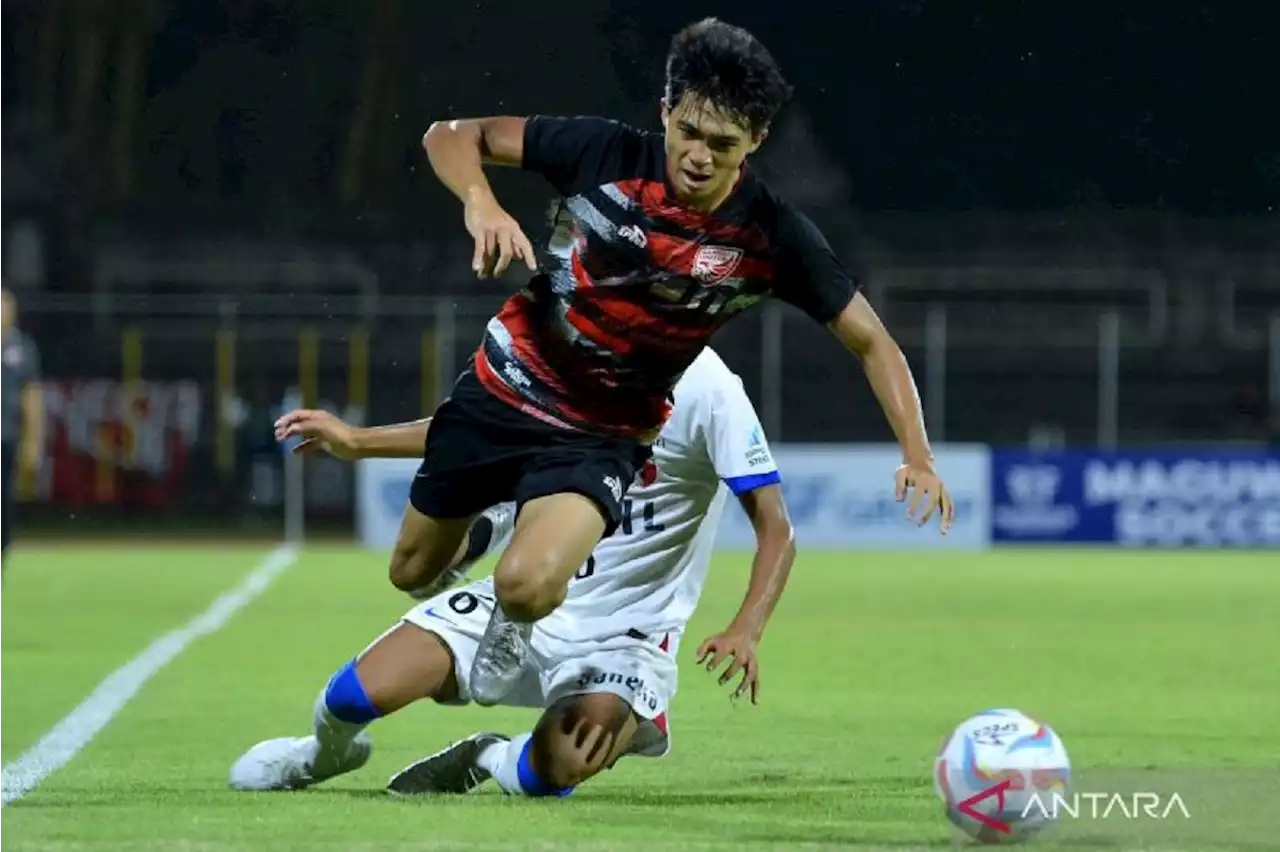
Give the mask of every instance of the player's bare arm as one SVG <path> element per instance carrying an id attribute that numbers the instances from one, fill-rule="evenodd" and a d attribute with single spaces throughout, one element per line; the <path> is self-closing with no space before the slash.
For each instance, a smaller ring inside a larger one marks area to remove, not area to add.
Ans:
<path id="1" fill-rule="evenodd" d="M 945 535 L 954 520 L 954 503 L 934 467 L 933 455 L 928 439 L 916 384 L 904 354 L 866 299 L 859 292 L 829 325 L 834 334 L 861 359 L 865 373 L 903 451 L 903 464 L 895 474 L 896 496 L 899 501 L 906 499 L 909 488 L 914 490 L 907 512 L 923 526 L 935 513 L 939 514 L 941 530 Z"/>
<path id="2" fill-rule="evenodd" d="M 514 259 L 523 260 L 531 271 L 536 269 L 536 258 L 532 245 L 516 221 L 499 204 L 484 173 L 483 164 L 519 166 L 523 163 L 523 140 L 525 119 L 521 117 L 501 116 L 485 118 L 434 122 L 423 137 L 423 145 L 434 172 L 444 185 L 464 203 L 464 223 L 475 242 L 472 267 L 478 277 L 500 276 Z"/>
<path id="3" fill-rule="evenodd" d="M 742 679 L 733 694 L 736 699 L 749 690 L 752 704 L 759 703 L 759 667 L 756 648 L 771 615 L 784 590 L 795 556 L 794 532 L 780 485 L 774 484 L 743 493 L 739 499 L 753 526 L 757 542 L 747 593 L 737 614 L 724 631 L 704 641 L 697 651 L 699 664 L 705 663 L 708 671 L 716 671 L 725 660 L 732 660 L 718 680 L 721 685 L 728 683 L 741 673 Z"/>
<path id="4" fill-rule="evenodd" d="M 299 409 L 288 412 L 275 422 L 275 437 L 278 442 L 297 437 L 304 439 L 292 452 L 302 454 L 324 451 L 342 460 L 356 460 L 368 458 L 419 458 L 422 454 L 431 418 L 376 427 L 355 427 L 330 412 L 319 410 Z"/>

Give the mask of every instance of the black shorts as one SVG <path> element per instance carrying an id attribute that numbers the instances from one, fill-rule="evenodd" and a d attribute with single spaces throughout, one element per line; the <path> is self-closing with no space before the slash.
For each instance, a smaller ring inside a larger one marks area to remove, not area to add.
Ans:
<path id="1" fill-rule="evenodd" d="M 552 426 L 497 399 L 481 385 L 472 368 L 461 374 L 449 398 L 436 410 L 430 425 L 423 462 L 409 492 L 411 505 L 421 514 L 440 519 L 467 517 L 498 503 L 514 501 L 519 505 L 536 498 L 561 493 L 579 493 L 595 501 L 606 523 L 605 536 L 611 535 L 621 521 L 623 496 L 651 453 L 651 448 L 631 439 L 598 436 Z"/>

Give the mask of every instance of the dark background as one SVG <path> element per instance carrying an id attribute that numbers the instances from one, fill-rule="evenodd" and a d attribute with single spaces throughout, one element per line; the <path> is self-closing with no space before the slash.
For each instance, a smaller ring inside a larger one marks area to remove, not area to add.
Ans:
<path id="1" fill-rule="evenodd" d="M 499 113 L 600 113 L 656 129 L 665 47 L 678 27 L 709 13 L 754 30 L 775 54 L 797 90 L 755 166 L 820 223 L 841 255 L 867 276 L 873 301 L 905 344 L 932 410 L 935 439 L 990 442 L 1136 443 L 1275 439 L 1280 334 L 1280 131 L 1274 9 L 1237 3 L 858 2 L 854 3 L 520 2 L 47 0 L 3 3 L 4 273 L 53 380 L 192 381 L 202 402 L 186 472 L 166 500 L 221 506 L 253 493 L 251 459 L 270 453 L 253 434 L 288 387 L 369 421 L 407 418 L 429 409 L 476 342 L 485 317 L 517 282 L 473 282 L 458 207 L 427 169 L 419 138 L 432 119 Z M 860 377 L 823 332 L 787 310 L 744 318 L 715 343 L 744 378 L 776 440 L 888 440 L 888 432 Z M 537 237 L 550 192 L 537 180 L 514 172 L 494 177 L 500 196 Z M 1104 428 L 1106 359 L 1115 356 L 1114 429 Z M 233 334 L 233 375 L 218 375 L 217 334 Z M 1105 349 L 1108 315 L 1119 331 L 1116 349 Z"/>

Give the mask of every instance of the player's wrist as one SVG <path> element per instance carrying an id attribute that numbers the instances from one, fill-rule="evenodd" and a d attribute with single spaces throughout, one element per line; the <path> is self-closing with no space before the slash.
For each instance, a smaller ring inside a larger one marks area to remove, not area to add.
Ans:
<path id="1" fill-rule="evenodd" d="M 754 618 L 748 617 L 746 618 L 735 618 L 724 632 L 729 635 L 745 636 L 754 644 L 760 640 L 765 626 Z"/>
<path id="2" fill-rule="evenodd" d="M 472 209 L 498 206 L 497 200 L 490 186 L 485 182 L 483 183 L 474 183 L 467 186 L 463 194 L 464 205 Z"/>
<path id="3" fill-rule="evenodd" d="M 934 471 L 935 458 L 931 450 L 926 448 L 920 449 L 918 448 L 904 451 L 903 456 L 903 464 L 915 468 L 926 469 L 930 471 Z"/>
<path id="4" fill-rule="evenodd" d="M 362 427 L 351 429 L 347 435 L 344 443 L 347 454 L 351 459 L 358 460 L 365 458 L 369 451 L 371 443 L 369 429 Z"/>

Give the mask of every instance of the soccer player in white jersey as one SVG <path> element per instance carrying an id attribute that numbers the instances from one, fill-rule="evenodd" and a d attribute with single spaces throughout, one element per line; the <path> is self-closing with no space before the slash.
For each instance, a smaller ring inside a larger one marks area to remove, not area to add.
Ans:
<path id="1" fill-rule="evenodd" d="M 391 779 L 389 789 L 401 793 L 465 793 L 491 777 L 510 795 L 562 796 L 625 754 L 660 757 L 669 749 L 668 707 L 677 687 L 677 650 L 702 590 L 729 492 L 735 494 L 752 521 L 758 539 L 748 590 L 738 614 L 724 631 L 704 641 L 695 656 L 719 677 L 721 685 L 739 678 L 734 695 L 758 696 L 756 645 L 785 584 L 794 556 L 793 536 L 777 470 L 757 416 L 739 380 L 714 352 L 707 348 L 676 384 L 674 411 L 655 444 L 653 458 L 629 491 L 618 532 L 602 541 L 571 582 L 565 602 L 533 628 L 530 664 L 503 704 L 544 709 L 534 730 L 512 737 L 480 732 L 406 768 Z M 371 722 L 425 697 L 450 706 L 470 702 L 467 674 L 496 602 L 491 577 L 456 589 L 445 590 L 421 604 L 333 676 L 315 703 L 313 736 L 267 740 L 251 748 L 232 768 L 231 785 L 244 790 L 298 789 L 361 767 L 372 747 L 364 730 Z M 352 428 L 324 411 L 287 414 L 277 426 L 278 438 L 298 436 L 343 458 L 420 453 L 428 421 L 370 430 Z M 507 508 L 481 521 L 481 536 L 456 557 L 454 572 L 500 544 L 513 513 Z"/>

